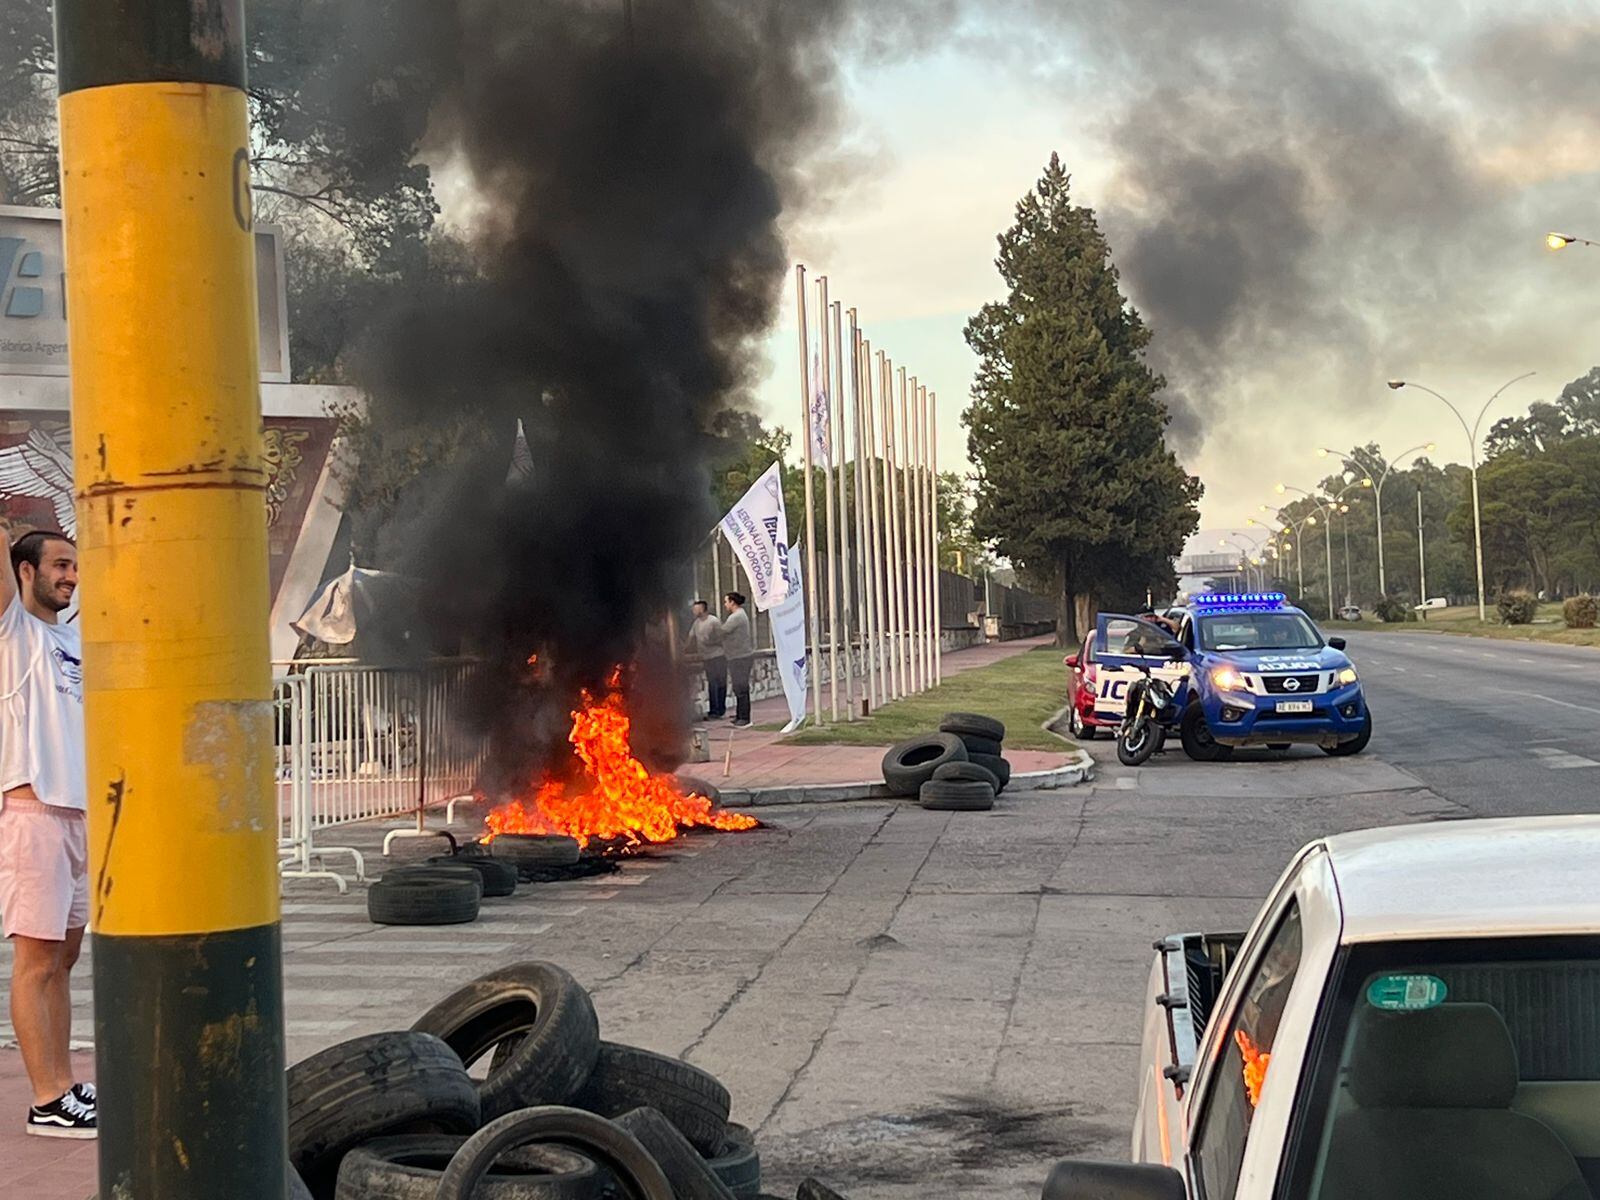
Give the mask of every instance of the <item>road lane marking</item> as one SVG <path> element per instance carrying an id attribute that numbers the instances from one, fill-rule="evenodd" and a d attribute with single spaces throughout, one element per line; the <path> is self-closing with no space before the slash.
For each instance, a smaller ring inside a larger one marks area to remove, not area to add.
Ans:
<path id="1" fill-rule="evenodd" d="M 1506 694 L 1527 698 L 1535 699 L 1563 707 L 1600 715 L 1600 708 L 1572 703 L 1536 693 L 1517 691 L 1510 691 Z"/>
<path id="2" fill-rule="evenodd" d="M 1571 769 L 1600 767 L 1600 762 L 1567 752 L 1554 747 L 1533 746 L 1530 751 L 1542 764 L 1551 769 Z"/>

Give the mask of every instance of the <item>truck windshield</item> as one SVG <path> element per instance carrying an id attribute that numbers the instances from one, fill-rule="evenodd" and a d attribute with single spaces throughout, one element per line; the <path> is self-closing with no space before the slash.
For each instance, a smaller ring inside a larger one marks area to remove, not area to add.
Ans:
<path id="1" fill-rule="evenodd" d="M 1216 651 L 1290 649 L 1318 649 L 1324 644 L 1315 627 L 1303 614 L 1287 612 L 1241 612 L 1212 615 L 1199 618 L 1201 644 L 1204 649 Z"/>
<path id="2" fill-rule="evenodd" d="M 1420 1196 L 1475 1200 L 1522 1195 L 1577 1200 L 1600 1194 L 1600 938 L 1539 938 L 1361 945 L 1344 952 L 1302 1103 L 1304 1112 L 1277 1195 L 1301 1200 L 1414 1200 Z"/>

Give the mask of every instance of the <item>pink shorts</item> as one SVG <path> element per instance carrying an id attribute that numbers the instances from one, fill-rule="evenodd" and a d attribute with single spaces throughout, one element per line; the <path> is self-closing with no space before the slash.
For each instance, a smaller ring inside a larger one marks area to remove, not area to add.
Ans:
<path id="1" fill-rule="evenodd" d="M 49 805 L 27 798 L 7 798 L 0 809 L 0 927 L 7 938 L 19 935 L 47 941 L 64 940 L 67 930 L 85 927 L 88 917 L 88 863 L 85 813 Z"/>

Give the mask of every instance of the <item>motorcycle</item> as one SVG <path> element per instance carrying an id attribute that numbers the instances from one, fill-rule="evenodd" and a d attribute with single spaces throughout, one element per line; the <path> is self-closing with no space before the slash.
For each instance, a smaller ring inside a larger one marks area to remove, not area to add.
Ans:
<path id="1" fill-rule="evenodd" d="M 1116 743 L 1119 762 L 1127 766 L 1140 766 L 1163 747 L 1168 730 L 1176 727 L 1182 712 L 1176 698 L 1178 685 L 1155 676 L 1147 665 L 1135 663 L 1142 676 L 1130 684 L 1127 691 L 1124 715 L 1117 732 Z M 1174 647 L 1171 652 L 1174 659 L 1182 654 L 1182 647 Z"/>

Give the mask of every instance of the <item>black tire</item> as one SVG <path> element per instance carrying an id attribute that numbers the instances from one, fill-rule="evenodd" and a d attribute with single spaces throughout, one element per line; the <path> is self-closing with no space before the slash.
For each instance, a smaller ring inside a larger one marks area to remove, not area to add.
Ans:
<path id="1" fill-rule="evenodd" d="M 948 762 L 969 760 L 966 748 L 958 735 L 941 732 L 907 740 L 891 748 L 882 759 L 883 777 L 892 793 L 899 796 L 915 797 L 924 783 L 931 779 L 934 770 Z"/>
<path id="2" fill-rule="evenodd" d="M 925 809 L 936 811 L 988 811 L 994 807 L 996 790 L 986 782 L 958 780 L 930 780 L 920 788 L 918 803 Z"/>
<path id="3" fill-rule="evenodd" d="M 947 763 L 937 768 L 933 773 L 930 781 L 962 781 L 986 783 L 998 792 L 1002 785 L 998 775 L 986 765 L 975 761 Z"/>
<path id="4" fill-rule="evenodd" d="M 1345 756 L 1357 754 L 1363 751 L 1370 742 L 1372 731 L 1372 720 L 1369 708 L 1365 713 L 1362 729 L 1355 737 L 1332 747 L 1323 747 L 1324 752 L 1331 756 Z"/>
<path id="5" fill-rule="evenodd" d="M 512 834 L 498 834 L 490 844 L 491 856 L 505 860 L 516 867 L 529 866 L 565 866 L 577 863 L 580 856 L 580 847 L 576 839 L 558 835 Z"/>
<path id="6" fill-rule="evenodd" d="M 333 1200 L 434 1200 L 444 1171 L 467 1139 L 462 1136 L 396 1136 L 376 1139 L 350 1151 L 341 1164 Z M 532 1145 L 505 1153 L 499 1164 L 484 1177 L 473 1194 L 479 1200 L 596 1200 L 603 1192 L 606 1180 L 592 1161 L 577 1152 L 558 1146 Z"/>
<path id="7" fill-rule="evenodd" d="M 667 1118 L 703 1155 L 716 1153 L 725 1142 L 731 1101 L 728 1091 L 714 1076 L 683 1061 L 630 1046 L 601 1041 L 595 1068 L 587 1084 L 572 1101 L 573 1105 L 610 1118 L 640 1107 L 654 1108 Z"/>
<path id="8" fill-rule="evenodd" d="M 671 1122 L 653 1108 L 638 1108 L 621 1115 L 615 1123 L 634 1136 L 661 1167 L 672 1187 L 676 1200 L 733 1200 L 733 1194 L 711 1168 L 708 1162 Z"/>
<path id="9" fill-rule="evenodd" d="M 433 1005 L 412 1027 L 415 1032 L 431 1034 L 443 1040 L 467 1066 L 496 1051 L 488 1077 L 477 1084 L 483 1120 L 491 1120 L 513 1109 L 567 1103 L 590 1080 L 599 1052 L 598 1020 L 588 993 L 568 972 L 548 962 L 524 962 L 505 967 L 474 980 Z"/>
<path id="10" fill-rule="evenodd" d="M 464 866 L 477 872 L 481 879 L 484 898 L 496 898 L 514 895 L 517 884 L 517 871 L 510 864 L 484 856 L 459 855 L 455 856 L 441 856 L 427 860 L 430 865 Z"/>
<path id="11" fill-rule="evenodd" d="M 1234 747 L 1217 743 L 1212 734 L 1202 708 L 1197 702 L 1186 708 L 1180 727 L 1180 733 L 1183 749 L 1190 759 L 1201 762 L 1213 762 L 1224 761 L 1232 756 Z"/>
<path id="12" fill-rule="evenodd" d="M 990 772 L 996 778 L 998 785 L 996 789 L 997 793 L 1002 792 L 1009 784 L 1011 777 L 1011 765 L 1008 760 L 1002 756 L 979 755 L 973 757 L 971 761 L 976 765 Z"/>
<path id="13" fill-rule="evenodd" d="M 754 1200 L 761 1192 L 761 1166 L 759 1152 L 752 1132 L 746 1126 L 730 1123 L 726 1140 L 719 1155 L 708 1160 L 708 1165 L 733 1195 L 739 1200 Z"/>
<path id="14" fill-rule="evenodd" d="M 589 1112 L 557 1107 L 539 1107 L 516 1111 L 496 1119 L 465 1141 L 441 1177 L 435 1200 L 473 1200 L 480 1196 L 479 1182 L 504 1152 L 533 1143 L 558 1145 L 580 1153 L 608 1172 L 627 1200 L 674 1200 L 672 1187 L 658 1164 L 636 1139 L 614 1124 Z"/>
<path id="15" fill-rule="evenodd" d="M 1158 727 L 1147 718 L 1139 720 L 1135 725 L 1120 728 L 1116 737 L 1116 749 L 1119 762 L 1126 766 L 1133 767 L 1141 766 L 1153 756 L 1158 746 Z"/>
<path id="16" fill-rule="evenodd" d="M 353 1147 L 385 1135 L 426 1132 L 468 1134 L 478 1126 L 480 1110 L 477 1089 L 458 1056 L 438 1038 L 417 1032 L 394 1032 L 369 1035 L 341 1043 L 309 1057 L 289 1069 L 286 1076 L 289 1160 L 317 1198 L 332 1196 L 340 1161 Z"/>
<path id="17" fill-rule="evenodd" d="M 679 787 L 687 793 L 701 796 L 711 801 L 714 806 L 721 807 L 721 794 L 719 789 L 708 781 L 699 777 L 683 775 L 677 775 L 675 779 Z"/>
<path id="18" fill-rule="evenodd" d="M 421 878 L 433 878 L 465 880 L 477 885 L 480 901 L 484 894 L 485 880 L 483 875 L 465 863 L 436 863 L 430 860 L 422 862 L 396 865 L 387 870 L 382 878 L 391 880 Z"/>
<path id="19" fill-rule="evenodd" d="M 1098 727 L 1087 724 L 1083 719 L 1082 714 L 1075 703 L 1070 707 L 1068 725 L 1070 734 L 1075 740 L 1082 741 L 1096 740 L 1098 734 Z"/>
<path id="20" fill-rule="evenodd" d="M 969 759 L 977 755 L 998 756 L 1003 755 L 1003 746 L 1001 740 L 971 735 L 955 735 L 959 737 L 967 751 Z"/>
<path id="21" fill-rule="evenodd" d="M 964 737 L 986 738 L 998 742 L 1003 741 L 1005 734 L 1005 725 L 997 719 L 979 714 L 959 712 L 950 712 L 943 717 L 938 727 L 940 732 L 952 733 Z"/>
<path id="22" fill-rule="evenodd" d="M 367 897 L 369 919 L 377 924 L 400 925 L 440 925 L 466 923 L 475 920 L 479 913 L 482 885 L 478 878 L 444 878 L 415 871 L 387 874 L 369 886 Z"/>

